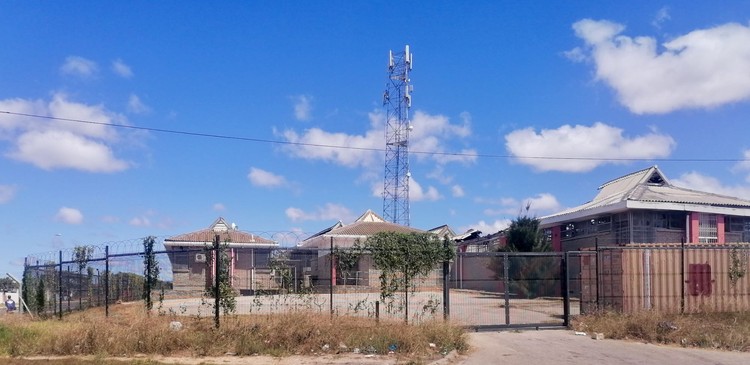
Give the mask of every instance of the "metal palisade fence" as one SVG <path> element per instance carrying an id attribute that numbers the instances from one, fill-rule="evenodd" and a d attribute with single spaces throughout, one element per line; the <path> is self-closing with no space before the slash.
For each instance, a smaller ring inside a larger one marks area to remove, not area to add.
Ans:
<path id="1" fill-rule="evenodd" d="M 49 317 L 94 307 L 103 307 L 108 314 L 110 307 L 130 302 L 143 302 L 153 315 L 214 317 L 218 326 L 222 316 L 282 313 L 293 311 L 320 313 L 333 316 L 361 316 L 387 320 L 407 320 L 412 323 L 448 319 L 455 323 L 475 328 L 568 326 L 571 316 L 603 310 L 623 311 L 652 310 L 675 312 L 718 311 L 745 311 L 750 309 L 750 248 L 746 245 L 629 245 L 561 253 L 457 252 L 450 261 L 436 263 L 434 268 L 411 278 L 399 274 L 386 283 L 371 253 L 358 251 L 331 237 L 329 247 L 234 247 L 218 240 L 199 246 L 164 245 L 164 238 L 148 237 L 141 239 L 97 245 L 80 245 L 73 248 L 26 258 L 23 279 L 23 302 L 35 313 Z"/>

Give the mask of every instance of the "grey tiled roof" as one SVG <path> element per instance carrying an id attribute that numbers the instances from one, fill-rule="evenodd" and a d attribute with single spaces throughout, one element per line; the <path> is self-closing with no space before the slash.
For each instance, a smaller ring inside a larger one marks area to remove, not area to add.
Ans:
<path id="1" fill-rule="evenodd" d="M 199 244 L 201 245 L 213 242 L 214 238 L 218 234 L 222 243 L 226 242 L 230 247 L 235 246 L 252 246 L 256 245 L 261 246 L 273 246 L 278 245 L 276 242 L 256 235 L 252 233 L 242 231 L 235 229 L 233 224 L 231 229 L 226 223 L 223 218 L 220 217 L 209 227 L 205 229 L 188 233 L 177 235 L 164 240 L 165 246 Z"/>
<path id="2" fill-rule="evenodd" d="M 655 165 L 646 169 L 632 173 L 608 182 L 599 187 L 599 192 L 593 200 L 584 204 L 541 218 L 543 224 L 547 221 L 554 220 L 558 217 L 600 208 L 599 211 L 617 205 L 621 207 L 630 202 L 635 202 L 673 204 L 683 204 L 697 206 L 705 206 L 735 208 L 750 208 L 750 200 L 688 189 L 672 185 L 669 181 Z"/>

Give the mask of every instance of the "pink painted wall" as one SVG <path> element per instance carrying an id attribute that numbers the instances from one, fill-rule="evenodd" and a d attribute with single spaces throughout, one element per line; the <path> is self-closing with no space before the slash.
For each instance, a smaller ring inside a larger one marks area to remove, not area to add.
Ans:
<path id="1" fill-rule="evenodd" d="M 689 243 L 699 243 L 699 217 L 700 213 L 692 212 L 690 214 L 689 212 L 690 222 L 690 232 Z"/>
<path id="2" fill-rule="evenodd" d="M 717 221 L 717 243 L 720 244 L 724 244 L 725 242 L 725 216 L 721 215 L 716 215 Z"/>

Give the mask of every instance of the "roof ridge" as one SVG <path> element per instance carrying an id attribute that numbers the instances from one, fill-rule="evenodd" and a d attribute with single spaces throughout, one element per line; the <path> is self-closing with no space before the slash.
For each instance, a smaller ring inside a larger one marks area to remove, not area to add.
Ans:
<path id="1" fill-rule="evenodd" d="M 378 221 L 387 222 L 387 221 L 377 214 L 372 211 L 371 209 L 367 209 L 367 211 L 363 213 L 360 217 L 356 219 L 353 223 L 365 221 L 366 217 L 374 217 L 378 220 L 372 220 L 374 221 Z"/>
<path id="2" fill-rule="evenodd" d="M 599 186 L 597 190 L 601 190 L 603 188 L 616 182 L 621 181 L 625 179 L 644 172 L 648 170 L 658 168 L 656 167 L 658 166 L 654 165 L 647 168 L 627 174 L 606 182 Z M 663 174 L 659 174 L 662 175 L 663 178 Z"/>

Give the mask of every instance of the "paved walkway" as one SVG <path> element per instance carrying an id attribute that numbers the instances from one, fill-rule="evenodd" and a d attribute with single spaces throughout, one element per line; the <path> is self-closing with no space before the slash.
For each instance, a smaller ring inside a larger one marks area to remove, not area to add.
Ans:
<path id="1" fill-rule="evenodd" d="M 546 330 L 515 332 L 511 331 L 470 333 L 469 337 L 472 350 L 468 355 L 463 356 L 452 364 L 474 365 L 497 364 L 509 365 L 550 364 L 652 364 L 701 365 L 708 364 L 745 365 L 750 364 L 750 352 L 731 352 L 649 344 L 617 340 L 594 340 L 587 336 L 577 336 L 574 332 L 565 330 Z"/>

